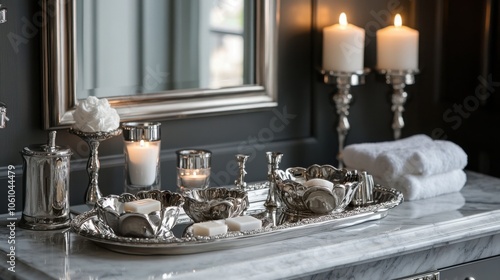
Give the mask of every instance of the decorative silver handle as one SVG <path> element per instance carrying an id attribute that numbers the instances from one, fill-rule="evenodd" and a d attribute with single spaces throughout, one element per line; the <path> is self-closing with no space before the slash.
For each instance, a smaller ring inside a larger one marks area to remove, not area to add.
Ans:
<path id="1" fill-rule="evenodd" d="M 0 24 L 7 22 L 7 18 L 6 17 L 7 13 L 7 9 L 6 8 L 2 8 L 2 6 L 0 3 Z"/>
<path id="2" fill-rule="evenodd" d="M 6 122 L 10 120 L 9 119 L 7 116 L 7 109 L 5 103 L 1 102 L 0 103 L 0 128 L 5 128 L 6 126 Z M 2 22 L 0 20 L 0 22 L 1 24 Z M 1 19 L 1 16 L 0 18 Z"/>
<path id="3" fill-rule="evenodd" d="M 440 278 L 440 273 L 438 272 L 429 272 L 431 273 L 427 273 L 419 275 L 415 275 L 408 278 L 399 279 L 402 280 L 439 280 Z"/>

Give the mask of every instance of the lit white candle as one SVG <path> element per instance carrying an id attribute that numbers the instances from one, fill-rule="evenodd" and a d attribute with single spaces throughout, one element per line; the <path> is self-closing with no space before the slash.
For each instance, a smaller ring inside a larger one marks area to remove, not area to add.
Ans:
<path id="1" fill-rule="evenodd" d="M 181 185 L 182 187 L 190 189 L 203 188 L 207 187 L 209 178 L 210 170 L 211 169 L 198 169 L 190 170 L 192 169 L 187 169 L 183 171 L 182 170 L 180 175 Z"/>
<path id="2" fill-rule="evenodd" d="M 183 181 L 186 187 L 191 188 L 195 188 L 204 187 L 207 177 L 206 175 L 198 175 L 194 174 L 196 175 L 188 175 L 182 176 Z"/>
<path id="3" fill-rule="evenodd" d="M 126 146 L 128 157 L 128 173 L 130 177 L 130 181 L 133 185 L 144 186 L 150 186 L 156 181 L 157 165 L 159 158 L 159 153 L 160 145 L 154 142 L 146 142 L 142 140 L 139 142 L 126 142 Z"/>
<path id="4" fill-rule="evenodd" d="M 323 69 L 326 70 L 344 72 L 355 72 L 364 69 L 364 52 L 365 30 L 352 24 L 348 24 L 345 13 L 342 13 L 339 18 L 339 24 L 332 25 L 323 29 Z"/>
<path id="5" fill-rule="evenodd" d="M 418 70 L 418 48 L 419 32 L 416 30 L 402 25 L 401 15 L 397 14 L 394 20 L 394 26 L 389 26 L 385 28 L 378 30 L 376 34 L 377 38 L 377 69 L 398 70 Z"/>

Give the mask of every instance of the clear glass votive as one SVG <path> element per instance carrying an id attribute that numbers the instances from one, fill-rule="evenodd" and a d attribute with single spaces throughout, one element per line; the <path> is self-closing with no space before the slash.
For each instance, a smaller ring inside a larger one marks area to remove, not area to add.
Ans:
<path id="1" fill-rule="evenodd" d="M 207 150 L 191 149 L 187 150 L 180 150 L 176 152 L 177 156 L 177 185 L 180 192 L 183 192 L 195 189 L 206 189 L 209 185 L 211 169 L 211 152 Z"/>
<path id="2" fill-rule="evenodd" d="M 135 195 L 138 191 L 160 189 L 161 182 L 160 167 L 160 147 L 161 143 L 160 128 L 161 123 L 145 122 L 128 122 L 122 124 L 124 143 L 125 165 L 125 186 L 124 191 Z"/>

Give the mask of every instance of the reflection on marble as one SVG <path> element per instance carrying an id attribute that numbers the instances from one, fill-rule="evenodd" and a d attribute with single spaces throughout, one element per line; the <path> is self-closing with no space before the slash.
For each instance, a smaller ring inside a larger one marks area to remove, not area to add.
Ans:
<path id="1" fill-rule="evenodd" d="M 16 228 L 16 274 L 7 271 L 8 265 L 4 262 L 0 263 L 0 278 L 5 279 L 212 279 L 216 278 L 233 279 L 277 279 L 298 277 L 302 279 L 346 278 L 361 279 L 385 279 L 410 275 L 482 258 L 500 254 L 500 179 L 467 171 L 468 182 L 461 192 L 426 200 L 406 202 L 391 210 L 386 218 L 351 227 L 323 232 L 312 235 L 238 249 L 177 256 L 138 256 L 115 253 L 99 247 L 94 243 L 72 233 L 52 232 L 35 232 Z M 0 216 L 0 236 L 7 236 L 7 216 Z M 0 249 L 4 255 L 8 252 L 7 240 L 0 240 Z"/>

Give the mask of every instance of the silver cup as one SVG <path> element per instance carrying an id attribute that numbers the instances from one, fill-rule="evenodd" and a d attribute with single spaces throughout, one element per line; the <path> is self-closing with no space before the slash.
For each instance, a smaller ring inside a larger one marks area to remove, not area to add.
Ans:
<path id="1" fill-rule="evenodd" d="M 211 170 L 211 152 L 207 150 L 193 149 L 188 149 L 184 150 L 180 150 L 176 152 L 177 156 L 177 184 L 179 191 L 183 192 L 196 189 L 204 189 L 209 186 Z"/>

